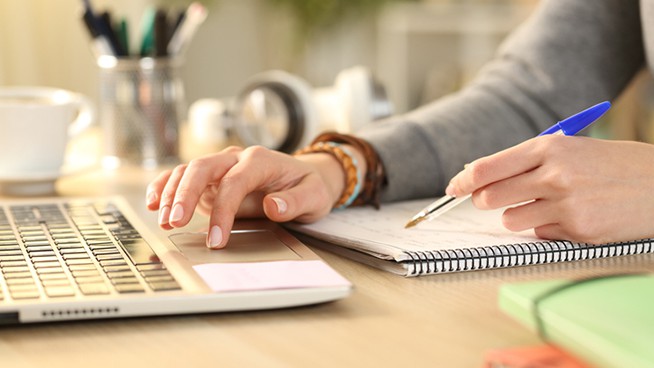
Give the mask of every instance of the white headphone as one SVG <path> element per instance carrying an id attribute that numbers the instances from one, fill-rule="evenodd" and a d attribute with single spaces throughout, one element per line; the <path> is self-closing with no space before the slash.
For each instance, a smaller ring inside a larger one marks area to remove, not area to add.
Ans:
<path id="1" fill-rule="evenodd" d="M 304 80 L 299 77 L 286 72 L 277 70 L 269 71 L 253 76 L 235 99 L 231 108 L 222 103 L 219 107 L 208 107 L 208 100 L 199 100 L 191 106 L 188 119 L 192 122 L 200 109 L 220 114 L 225 122 L 224 127 L 244 145 L 262 145 L 269 148 L 289 153 L 310 143 L 313 138 L 325 130 L 335 130 L 342 133 L 353 132 L 365 124 L 391 115 L 393 110 L 383 87 L 373 77 L 369 70 L 363 67 L 356 67 L 344 70 L 337 75 L 334 85 L 329 87 L 314 89 Z"/>

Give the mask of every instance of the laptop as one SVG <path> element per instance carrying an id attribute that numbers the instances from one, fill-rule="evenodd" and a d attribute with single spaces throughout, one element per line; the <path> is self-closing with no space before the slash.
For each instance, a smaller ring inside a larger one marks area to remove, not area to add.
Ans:
<path id="1" fill-rule="evenodd" d="M 54 198 L 7 200 L 0 201 L 0 324 L 15 324 L 75 320 L 240 311 L 293 307 L 335 301 L 351 294 L 352 285 L 303 244 L 277 224 L 262 220 L 236 223 L 227 248 L 220 250 L 210 250 L 205 245 L 206 233 L 175 233 L 167 239 L 155 236 L 139 219 L 124 198 L 118 196 L 98 198 Z"/>

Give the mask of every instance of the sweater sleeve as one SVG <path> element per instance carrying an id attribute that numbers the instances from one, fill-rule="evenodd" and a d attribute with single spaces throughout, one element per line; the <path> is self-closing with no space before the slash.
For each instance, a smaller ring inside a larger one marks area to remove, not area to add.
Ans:
<path id="1" fill-rule="evenodd" d="M 601 101 L 614 99 L 644 64 L 644 58 L 638 2 L 618 0 L 544 0 L 524 24 L 514 31 L 501 46 L 495 58 L 484 67 L 470 85 L 458 92 L 405 114 L 371 124 L 357 133 L 372 144 L 379 154 L 385 167 L 388 183 L 382 194 L 382 201 L 390 201 L 441 195 L 449 179 L 462 169 L 465 163 L 511 146 L 534 136 L 555 122 Z"/>

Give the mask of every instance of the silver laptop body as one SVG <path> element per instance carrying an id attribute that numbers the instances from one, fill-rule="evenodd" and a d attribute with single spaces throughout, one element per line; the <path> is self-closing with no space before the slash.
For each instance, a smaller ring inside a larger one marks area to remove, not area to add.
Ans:
<path id="1" fill-rule="evenodd" d="M 254 310 L 291 307 L 333 301 L 348 296 L 352 288 L 348 280 L 318 285 L 283 285 L 256 290 L 247 289 L 216 289 L 209 281 L 231 281 L 227 280 L 209 280 L 196 268 L 203 265 L 220 270 L 221 265 L 245 265 L 264 262 L 319 262 L 321 275 L 312 275 L 314 268 L 304 269 L 303 273 L 281 275 L 288 281 L 321 278 L 327 269 L 335 274 L 317 255 L 278 225 L 264 221 L 246 222 L 236 226 L 226 250 L 211 251 L 204 246 L 204 234 L 174 234 L 169 242 L 158 238 L 143 225 L 122 197 L 101 198 L 50 198 L 0 201 L 0 324 L 9 324 L 107 318 Z"/>

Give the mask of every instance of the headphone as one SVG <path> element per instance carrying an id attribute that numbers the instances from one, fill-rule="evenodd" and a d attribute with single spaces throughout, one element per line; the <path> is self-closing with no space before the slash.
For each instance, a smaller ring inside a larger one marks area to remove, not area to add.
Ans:
<path id="1" fill-rule="evenodd" d="M 341 133 L 353 132 L 367 123 L 389 116 L 393 113 L 393 107 L 387 97 L 384 87 L 375 79 L 367 68 L 358 66 L 341 71 L 337 76 L 332 86 L 314 89 L 303 79 L 295 75 L 279 70 L 266 71 L 250 78 L 243 89 L 233 100 L 227 101 L 208 99 L 196 101 L 189 110 L 189 120 L 193 129 L 194 120 L 202 120 L 202 116 L 213 116 L 210 120 L 219 121 L 223 131 L 223 137 L 232 136 L 240 143 L 246 146 L 261 145 L 275 150 L 290 153 L 310 143 L 313 138 L 325 130 L 335 130 Z"/>

